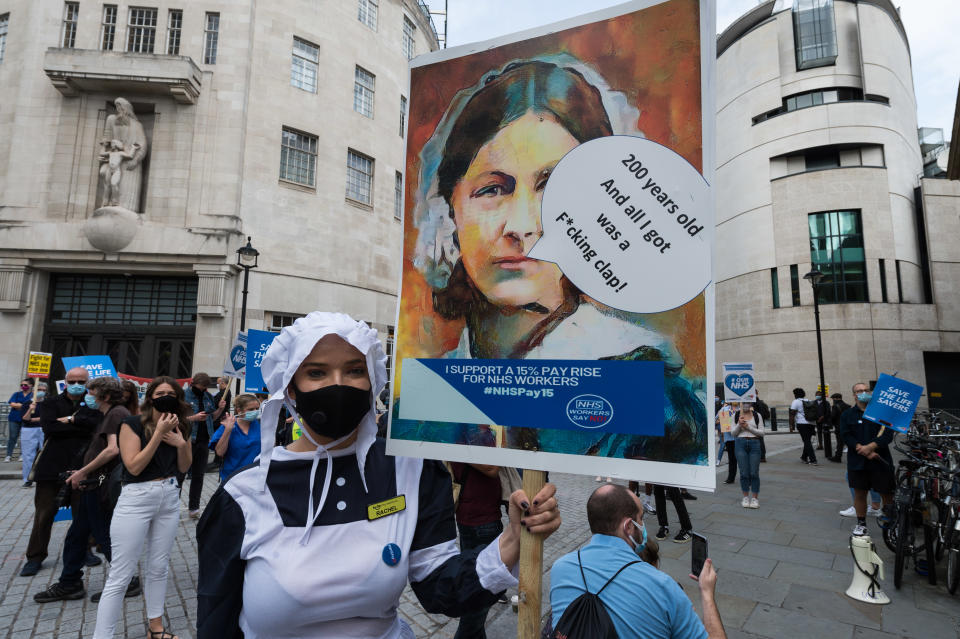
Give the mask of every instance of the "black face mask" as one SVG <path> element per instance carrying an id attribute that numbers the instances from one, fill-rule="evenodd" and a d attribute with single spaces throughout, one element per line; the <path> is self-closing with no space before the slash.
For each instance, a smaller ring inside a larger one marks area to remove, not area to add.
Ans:
<path id="1" fill-rule="evenodd" d="M 176 396 L 170 395 L 166 395 L 164 396 L 156 397 L 152 398 L 151 402 L 155 410 L 161 413 L 177 413 L 179 409 L 180 403 Z"/>
<path id="2" fill-rule="evenodd" d="M 298 412 L 313 432 L 323 437 L 338 439 L 348 434 L 358 426 L 360 421 L 371 408 L 371 391 L 344 385 L 331 385 L 310 392 L 296 391 L 295 405 Z"/>

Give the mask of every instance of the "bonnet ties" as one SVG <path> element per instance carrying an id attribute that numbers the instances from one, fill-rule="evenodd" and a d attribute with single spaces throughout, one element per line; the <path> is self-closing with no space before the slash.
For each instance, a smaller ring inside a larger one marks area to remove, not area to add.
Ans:
<path id="1" fill-rule="evenodd" d="M 352 431 L 346 435 L 325 445 L 318 444 L 311 435 L 308 428 L 302 428 L 301 431 L 303 436 L 316 446 L 311 467 L 308 496 L 308 519 L 305 530 L 299 542 L 301 546 L 306 546 L 309 541 L 310 535 L 315 522 L 321 512 L 327 498 L 332 477 L 332 457 L 329 451 L 349 438 L 356 431 Z M 321 455 L 326 457 L 325 477 L 318 505 L 314 511 L 313 493 L 315 485 L 316 473 Z"/>

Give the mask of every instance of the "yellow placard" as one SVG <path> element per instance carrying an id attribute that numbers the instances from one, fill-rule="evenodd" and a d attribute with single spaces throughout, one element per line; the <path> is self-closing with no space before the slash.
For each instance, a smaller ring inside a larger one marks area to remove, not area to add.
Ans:
<path id="1" fill-rule="evenodd" d="M 368 520 L 375 520 L 405 510 L 405 496 L 401 495 L 378 503 L 368 505 Z"/>
<path id="2" fill-rule="evenodd" d="M 27 377 L 47 377 L 50 372 L 52 357 L 52 353 L 36 352 L 31 351 L 29 355 L 27 373 Z"/>
<path id="3" fill-rule="evenodd" d="M 719 412 L 720 431 L 724 433 L 730 432 L 732 430 L 733 420 L 733 412 L 725 408 Z"/>

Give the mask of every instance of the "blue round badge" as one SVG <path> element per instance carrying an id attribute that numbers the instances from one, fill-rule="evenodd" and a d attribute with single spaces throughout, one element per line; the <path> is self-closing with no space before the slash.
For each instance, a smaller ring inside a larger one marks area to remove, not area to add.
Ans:
<path id="1" fill-rule="evenodd" d="M 399 546 L 394 543 L 388 543 L 383 549 L 382 554 L 382 558 L 385 564 L 389 566 L 395 566 L 401 561 L 402 552 Z"/>
<path id="2" fill-rule="evenodd" d="M 605 426 L 612 420 L 614 412 L 612 404 L 606 399 L 600 396 L 591 394 L 584 394 L 573 398 L 567 403 L 566 413 L 569 420 L 578 427 L 586 429 L 593 429 Z"/>

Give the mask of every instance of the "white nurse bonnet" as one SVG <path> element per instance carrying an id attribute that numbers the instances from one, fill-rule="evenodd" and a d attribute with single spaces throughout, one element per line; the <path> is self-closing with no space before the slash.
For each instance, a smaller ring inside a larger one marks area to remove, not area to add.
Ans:
<path id="1" fill-rule="evenodd" d="M 356 455 L 361 477 L 366 488 L 364 470 L 367 451 L 376 438 L 375 400 L 387 382 L 386 357 L 376 331 L 363 322 L 355 320 L 346 314 L 316 311 L 294 321 L 293 326 L 285 327 L 273 341 L 262 361 L 261 372 L 270 396 L 262 406 L 261 429 L 261 450 L 259 465 L 264 489 L 270 461 L 275 444 L 275 434 L 281 407 L 286 404 L 289 414 L 295 414 L 295 404 L 286 391 L 297 369 L 321 338 L 335 333 L 363 353 L 371 379 L 370 409 L 359 422 Z"/>

